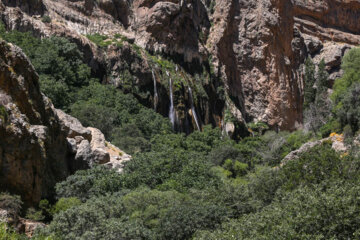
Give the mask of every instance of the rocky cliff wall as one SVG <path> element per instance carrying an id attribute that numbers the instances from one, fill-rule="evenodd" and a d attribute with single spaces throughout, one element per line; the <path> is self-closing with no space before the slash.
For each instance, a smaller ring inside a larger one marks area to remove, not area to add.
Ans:
<path id="1" fill-rule="evenodd" d="M 120 76 L 112 67 L 117 65 L 111 48 L 100 50 L 83 35 L 97 33 L 113 37 L 116 33 L 125 36 L 137 45 L 149 51 L 164 54 L 173 59 L 183 66 L 191 66 L 186 70 L 191 74 L 195 73 L 191 67 L 211 60 L 217 74 L 225 85 L 227 98 L 227 107 L 239 121 L 265 121 L 274 128 L 293 130 L 302 125 L 303 80 L 303 63 L 307 57 L 312 57 L 316 63 L 324 58 L 332 81 L 341 75 L 340 66 L 342 56 L 350 48 L 360 43 L 358 19 L 360 14 L 360 3 L 356 0 L 311 0 L 307 1 L 295 0 L 181 0 L 135 0 L 131 1 L 121 0 L 79 0 L 75 1 L 61 0 L 38 0 L 35 10 L 20 3 L 2 0 L 0 6 L 0 16 L 9 29 L 30 30 L 41 36 L 48 36 L 54 34 L 69 37 L 79 44 L 85 54 L 85 58 L 97 76 L 105 76 L 111 82 Z M 140 77 L 138 82 L 151 82 L 151 72 L 148 71 Z M 39 9 L 43 9 L 43 14 L 49 15 L 53 21 L 46 23 L 41 21 Z"/>
<path id="2" fill-rule="evenodd" d="M 80 169 L 86 169 L 96 164 L 105 164 L 120 170 L 123 162 L 131 158 L 110 143 L 106 144 L 104 136 L 99 130 L 91 128 L 84 128 L 78 120 L 54 108 L 49 99 L 40 92 L 39 87 L 38 76 L 30 62 L 19 48 L 0 40 L 0 191 L 7 191 L 20 195 L 27 206 L 35 204 L 41 199 L 53 196 L 53 186 L 59 181 L 63 180 L 69 175 Z"/>

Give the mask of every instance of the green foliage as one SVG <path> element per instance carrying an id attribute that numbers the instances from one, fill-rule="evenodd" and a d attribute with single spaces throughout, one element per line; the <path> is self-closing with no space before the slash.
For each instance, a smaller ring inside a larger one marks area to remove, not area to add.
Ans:
<path id="1" fill-rule="evenodd" d="M 106 239 L 181 239 L 189 238 L 198 229 L 208 229 L 212 228 L 218 224 L 226 217 L 227 213 L 226 209 L 215 205 L 190 198 L 188 196 L 172 191 L 167 191 L 163 192 L 155 190 L 150 190 L 146 188 L 139 188 L 128 194 L 117 194 L 91 199 L 84 204 L 69 209 L 56 215 L 48 230 L 57 235 L 61 236 L 65 239 L 83 238 Z"/>
<path id="2" fill-rule="evenodd" d="M 37 209 L 30 207 L 32 208 L 28 208 L 26 212 L 26 216 L 24 216 L 28 219 L 34 220 L 37 221 L 43 221 L 45 218 L 45 216 L 43 215 L 41 210 L 35 210 Z"/>
<path id="3" fill-rule="evenodd" d="M 315 75 L 315 67 L 312 63 L 311 60 L 307 60 L 306 65 L 305 80 L 309 82 L 309 87 L 305 86 L 304 115 L 304 121 L 305 129 L 310 130 L 317 133 L 317 131 L 331 119 L 331 110 L 332 104 L 329 98 L 328 93 L 329 82 L 328 79 L 328 74 L 326 70 L 326 65 L 324 59 L 322 59 L 318 66 L 317 71 Z M 316 89 L 313 88 L 315 80 Z"/>
<path id="4" fill-rule="evenodd" d="M 0 105 L 0 118 L 3 123 L 6 123 L 8 120 L 8 114 L 6 108 L 2 105 Z"/>
<path id="5" fill-rule="evenodd" d="M 77 101 L 70 106 L 71 114 L 80 120 L 84 126 L 90 126 L 98 128 L 104 133 L 105 137 L 121 148 L 132 154 L 141 151 L 150 150 L 149 140 L 157 134 L 166 134 L 171 132 L 170 122 L 152 110 L 146 108 L 139 104 L 137 100 L 131 95 L 124 94 L 113 86 L 105 85 L 95 82 L 91 82 L 88 87 L 83 87 L 77 94 Z"/>
<path id="6" fill-rule="evenodd" d="M 359 235 L 358 227 L 360 219 L 355 206 L 359 204 L 359 200 L 358 196 L 359 186 L 340 182 L 333 182 L 326 188 L 322 185 L 316 185 L 313 187 L 302 187 L 284 196 L 280 196 L 269 206 L 257 213 L 251 214 L 225 224 L 218 230 L 211 232 L 207 231 L 199 232 L 195 239 L 285 239 L 357 239 Z"/>
<path id="7" fill-rule="evenodd" d="M 102 35 L 98 33 L 96 33 L 91 35 L 90 34 L 85 36 L 89 39 L 89 40 L 93 42 L 98 46 L 104 48 L 108 47 L 112 42 L 109 40 L 108 40 L 108 36 Z M 106 41 L 107 39 L 108 41 Z"/>
<path id="8" fill-rule="evenodd" d="M 337 106 L 337 108 L 341 108 L 341 101 L 344 97 L 349 88 L 354 84 L 360 82 L 360 71 L 359 67 L 360 59 L 360 48 L 354 48 L 347 52 L 348 53 L 344 56 L 343 61 L 341 67 L 344 71 L 344 74 L 342 78 L 336 80 L 333 87 L 334 91 L 332 95 L 333 100 Z"/>
<path id="9" fill-rule="evenodd" d="M 27 239 L 26 236 L 18 234 L 5 223 L 0 222 L 0 239 L 7 240 L 16 240 Z"/>
<path id="10" fill-rule="evenodd" d="M 236 142 L 223 136 L 220 129 L 205 126 L 202 132 L 197 131 L 187 136 L 173 133 L 169 121 L 153 111 L 142 106 L 134 97 L 111 86 L 103 85 L 90 79 L 90 68 L 83 64 L 81 54 L 74 44 L 63 38 L 35 39 L 29 33 L 7 32 L 0 24 L 0 36 L 21 46 L 32 61 L 40 76 L 41 88 L 56 104 L 81 120 L 84 125 L 99 128 L 109 140 L 133 156 L 132 160 L 126 163 L 122 174 L 102 166 L 77 172 L 56 186 L 57 202 L 52 207 L 47 200 L 42 200 L 37 209 L 28 208 L 27 217 L 48 222 L 49 226 L 40 230 L 34 239 L 194 239 L 278 239 L 355 239 L 360 237 L 358 212 L 356 208 L 359 204 L 357 183 L 360 178 L 360 162 L 355 150 L 340 154 L 336 153 L 327 142 L 312 149 L 280 167 L 280 162 L 286 155 L 314 137 L 312 133 L 307 134 L 301 131 L 275 133 L 264 123 L 248 124 L 252 136 Z M 305 106 L 310 112 L 312 128 L 324 136 L 340 126 L 352 133 L 359 130 L 359 103 L 360 88 L 355 84 L 358 66 L 348 61 L 357 61 L 357 51 L 346 57 L 343 64 L 345 74 L 334 94 L 337 107 L 335 117 L 327 125 L 330 105 L 327 100 L 328 76 L 325 70 L 325 62 L 321 61 L 316 74 L 314 64 L 307 59 L 305 77 Z M 169 72 L 174 82 L 175 105 L 180 108 L 183 103 L 176 98 L 181 95 L 183 86 L 191 86 L 194 91 L 194 102 L 208 97 L 203 86 L 214 79 L 205 68 L 204 72 L 191 77 L 177 69 L 176 65 L 170 60 L 151 55 L 132 43 L 132 48 L 140 55 L 148 54 L 150 65 Z M 96 34 L 87 36 L 100 47 L 106 47 L 110 44 L 122 45 L 127 39 L 119 34 L 113 39 Z M 3 193 L 0 197 L 0 208 L 7 207 L 18 214 L 21 208 L 21 200 Z M 133 89 L 133 79 L 129 70 L 124 70 L 122 80 L 123 91 L 141 94 L 138 89 Z M 0 227 L 0 237 L 15 235 L 6 228 Z M 224 118 L 236 121 L 227 110 Z M 0 117 L 6 116 L 0 107 Z"/>
<path id="11" fill-rule="evenodd" d="M 309 107 L 311 103 L 313 103 L 315 100 L 316 94 L 316 90 L 314 86 L 316 81 L 315 72 L 315 66 L 311 59 L 309 58 L 308 58 L 305 63 L 305 74 L 304 79 L 305 83 L 304 92 L 304 107 L 305 109 Z"/>
<path id="12" fill-rule="evenodd" d="M 325 142 L 320 145 L 313 148 L 309 151 L 301 155 L 299 159 L 291 161 L 284 166 L 281 172 L 285 181 L 283 187 L 283 189 L 291 190 L 300 185 L 308 185 L 319 184 L 322 182 L 329 180 L 336 180 L 338 179 L 350 181 L 356 181 L 359 177 L 359 159 L 347 154 L 341 155 L 331 148 L 331 142 Z"/>
<path id="13" fill-rule="evenodd" d="M 252 136 L 258 136 L 262 135 L 265 131 L 269 129 L 269 126 L 265 123 L 261 122 L 258 122 L 254 123 L 250 123 L 248 124 L 249 132 L 250 132 L 254 135 Z"/>
<path id="14" fill-rule="evenodd" d="M 242 163 L 238 161 L 234 161 L 230 159 L 228 159 L 224 162 L 223 167 L 224 169 L 232 173 L 232 177 L 236 178 L 236 177 L 240 176 L 244 176 L 246 174 L 249 167 L 246 163 Z"/>
<path id="15" fill-rule="evenodd" d="M 344 126 L 349 125 L 353 133 L 357 132 L 360 128 L 360 83 L 357 83 L 348 89 L 348 91 L 345 95 L 341 103 L 342 107 L 337 109 L 337 112 L 336 112 L 342 126 Z"/>
<path id="16" fill-rule="evenodd" d="M 68 198 L 60 198 L 52 208 L 51 211 L 52 214 L 55 215 L 59 213 L 67 210 L 73 207 L 75 207 L 81 205 L 81 201 L 77 198 L 75 197 L 72 197 Z"/>
<path id="17" fill-rule="evenodd" d="M 215 165 L 216 165 L 220 166 L 224 164 L 225 160 L 232 159 L 230 160 L 240 161 L 244 158 L 243 157 L 240 150 L 234 145 L 226 144 L 215 147 L 209 154 L 208 157 L 210 162 L 211 162 Z"/>
<path id="18" fill-rule="evenodd" d="M 41 90 L 51 99 L 55 106 L 55 107 L 67 110 L 71 102 L 75 101 L 75 92 L 82 87 L 89 84 L 91 71 L 89 67 L 83 63 L 83 57 L 76 44 L 64 38 L 58 37 L 45 38 L 41 40 L 33 37 L 31 33 L 25 33 L 14 31 L 7 32 L 3 31 L 0 31 L 0 36 L 7 41 L 15 44 L 22 48 L 23 50 L 30 59 L 40 77 L 40 82 Z"/>
<path id="19" fill-rule="evenodd" d="M 216 1 L 212 0 L 211 2 L 210 0 L 209 10 L 212 15 L 215 11 Z"/>
<path id="20" fill-rule="evenodd" d="M 44 15 L 41 20 L 43 21 L 41 22 L 47 23 L 51 23 L 51 19 L 48 15 Z"/>
<path id="21" fill-rule="evenodd" d="M 20 196 L 14 195 L 10 195 L 9 193 L 3 192 L 5 193 L 0 193 L 0 209 L 4 209 L 8 211 L 12 214 L 17 215 L 20 213 L 22 206 L 23 202 L 21 200 Z"/>
<path id="22" fill-rule="evenodd" d="M 360 78 L 360 70 L 358 64 L 360 61 L 360 49 L 358 48 L 351 49 L 344 57 L 343 61 L 341 66 L 344 71 L 344 74 L 342 78 L 336 80 L 334 84 L 334 91 L 332 95 L 332 98 L 335 104 L 334 111 L 338 120 L 341 124 L 342 129 L 349 124 L 353 134 L 354 133 L 359 130 L 360 114 L 359 104 Z"/>
<path id="23" fill-rule="evenodd" d="M 73 175 L 67 178 L 67 180 L 56 185 L 56 191 L 58 198 L 76 198 L 85 201 L 92 197 L 99 196 L 103 195 L 107 193 L 113 193 L 122 190 L 122 180 L 123 176 L 118 174 L 115 170 L 110 170 L 103 166 L 99 166 L 86 171 L 78 171 Z"/>
<path id="24" fill-rule="evenodd" d="M 145 139 L 140 129 L 134 124 L 127 124 L 120 128 L 114 128 L 111 134 L 111 139 L 113 139 L 112 143 L 117 146 L 121 148 L 123 151 L 134 154 L 134 153 L 145 152 L 149 151 L 151 147 L 151 145 L 148 140 Z"/>
<path id="25" fill-rule="evenodd" d="M 316 93 L 317 97 L 321 95 L 322 93 L 327 91 L 328 87 L 328 74 L 326 70 L 326 65 L 324 59 L 322 59 L 318 66 L 318 70 L 316 76 Z"/>
<path id="26" fill-rule="evenodd" d="M 341 123 L 336 118 L 332 118 L 324 125 L 319 129 L 320 136 L 324 138 L 329 137 L 330 134 L 334 132 L 336 133 L 340 133 L 342 128 L 341 125 Z"/>

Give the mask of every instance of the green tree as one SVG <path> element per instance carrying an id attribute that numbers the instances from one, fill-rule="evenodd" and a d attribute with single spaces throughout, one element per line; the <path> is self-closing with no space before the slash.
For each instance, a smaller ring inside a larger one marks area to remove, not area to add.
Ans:
<path id="1" fill-rule="evenodd" d="M 342 108 L 337 109 L 336 113 L 340 120 L 341 125 L 344 126 L 349 125 L 351 129 L 352 133 L 356 133 L 360 128 L 360 83 L 359 83 L 352 85 L 353 86 L 348 89 L 348 91 L 343 98 L 342 103 Z"/>
<path id="2" fill-rule="evenodd" d="M 305 74 L 304 79 L 305 83 L 304 92 L 304 107 L 305 109 L 309 107 L 311 103 L 312 103 L 315 101 L 316 93 L 315 85 L 316 79 L 315 75 L 316 71 L 315 70 L 315 66 L 311 59 L 312 58 L 308 58 L 305 63 Z"/>

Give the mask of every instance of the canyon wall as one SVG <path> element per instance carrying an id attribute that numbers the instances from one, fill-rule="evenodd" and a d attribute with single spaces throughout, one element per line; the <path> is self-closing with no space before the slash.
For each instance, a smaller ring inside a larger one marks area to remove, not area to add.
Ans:
<path id="1" fill-rule="evenodd" d="M 193 75 L 200 64 L 207 63 L 213 66 L 215 74 L 225 89 L 225 105 L 218 104 L 220 108 L 227 108 L 240 122 L 261 121 L 266 122 L 274 129 L 293 130 L 302 126 L 303 82 L 303 64 L 306 58 L 310 57 L 317 63 L 324 58 L 332 82 L 341 75 L 340 65 L 341 59 L 346 51 L 360 42 L 360 26 L 356 23 L 360 15 L 360 2 L 356 0 L 291 0 L 168 0 L 98 0 L 57 0 L 39 0 L 34 4 L 21 4 L 16 1 L 2 0 L 0 4 L 0 15 L 8 29 L 29 30 L 40 36 L 49 36 L 53 34 L 68 37 L 78 44 L 85 54 L 85 59 L 92 68 L 95 75 L 103 78 L 107 83 L 116 83 L 121 89 L 119 69 L 124 61 L 118 52 L 125 52 L 121 48 L 118 50 L 111 46 L 102 50 L 84 36 L 88 34 L 100 33 L 111 38 L 117 34 L 125 36 L 130 42 L 154 54 L 161 54 L 173 60 L 189 74 Z M 139 57 L 138 71 L 130 72 L 135 75 L 136 83 L 148 90 L 152 83 L 151 67 L 147 68 L 146 59 Z M 220 125 L 223 118 L 223 110 L 207 108 L 200 109 L 201 102 L 196 102 L 202 122 Z M 216 98 L 215 102 L 219 102 L 216 90 L 207 93 L 207 98 Z M 42 15 L 48 15 L 52 19 L 49 23 L 41 21 Z M 153 99 L 148 97 L 144 105 L 153 106 Z M 163 116 L 167 114 L 168 104 L 161 107 Z M 169 96 L 164 94 L 162 102 L 169 102 Z M 213 121 L 204 119 L 210 115 L 214 115 Z M 130 53 L 122 56 L 128 59 Z M 165 90 L 168 86 L 159 85 Z"/>
<path id="2" fill-rule="evenodd" d="M 0 164 L 0 191 L 9 191 L 14 194 L 21 195 L 22 199 L 27 206 L 35 205 L 43 198 L 54 197 L 54 185 L 79 169 L 86 169 L 91 167 L 95 164 L 106 164 L 121 171 L 122 163 L 130 159 L 130 157 L 114 146 L 106 142 L 103 134 L 97 129 L 83 127 L 79 121 L 63 112 L 54 108 L 50 100 L 40 92 L 38 76 L 30 62 L 19 48 L 0 40 Z"/>

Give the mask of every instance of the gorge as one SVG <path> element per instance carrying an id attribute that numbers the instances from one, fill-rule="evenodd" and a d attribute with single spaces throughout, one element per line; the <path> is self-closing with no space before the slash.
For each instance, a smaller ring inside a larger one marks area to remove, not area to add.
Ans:
<path id="1" fill-rule="evenodd" d="M 34 239 L 282 239 L 357 239 L 360 235 L 358 228 L 360 222 L 354 207 L 360 204 L 357 196 L 360 164 L 360 60 L 360 0 L 0 0 L 0 234 L 26 234 Z"/>

